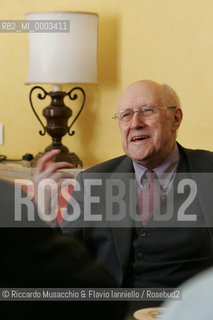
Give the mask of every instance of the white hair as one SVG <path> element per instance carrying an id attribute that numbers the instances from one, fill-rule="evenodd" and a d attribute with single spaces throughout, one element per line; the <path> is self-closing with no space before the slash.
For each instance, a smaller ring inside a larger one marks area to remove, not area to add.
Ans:
<path id="1" fill-rule="evenodd" d="M 177 108 L 181 108 L 181 105 L 180 100 L 177 94 L 173 88 L 166 84 L 162 84 L 163 92 L 161 99 L 161 102 L 163 106 L 176 106 Z"/>

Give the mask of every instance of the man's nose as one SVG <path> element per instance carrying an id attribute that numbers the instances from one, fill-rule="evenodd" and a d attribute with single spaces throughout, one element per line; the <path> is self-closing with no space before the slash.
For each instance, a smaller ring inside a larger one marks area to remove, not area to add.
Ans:
<path id="1" fill-rule="evenodd" d="M 141 114 L 139 110 L 135 110 L 134 114 L 133 114 L 131 122 L 131 127 L 133 128 L 140 127 L 142 126 L 143 128 L 144 124 L 145 126 L 143 116 Z"/>

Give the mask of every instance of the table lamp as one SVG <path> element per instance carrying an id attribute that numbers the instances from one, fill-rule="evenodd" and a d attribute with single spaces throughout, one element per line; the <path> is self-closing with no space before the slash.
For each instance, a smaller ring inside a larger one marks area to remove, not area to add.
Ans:
<path id="1" fill-rule="evenodd" d="M 98 15 L 94 13 L 78 12 L 44 12 L 42 13 L 32 13 L 26 14 L 27 20 L 34 25 L 33 32 L 29 32 L 29 66 L 26 84 L 53 84 L 53 90 L 48 92 L 39 85 L 34 86 L 30 91 L 29 97 L 31 106 L 34 113 L 43 128 L 39 132 L 42 136 L 48 133 L 52 138 L 52 143 L 47 147 L 43 153 L 40 153 L 34 158 L 33 163 L 46 152 L 56 148 L 62 150 L 54 159 L 54 161 L 67 161 L 73 164 L 74 167 L 83 166 L 82 162 L 76 154 L 68 151 L 70 150 L 62 144 L 62 137 L 67 134 L 73 136 L 75 132 L 71 128 L 83 109 L 85 102 L 85 92 L 79 85 L 72 88 L 68 93 L 61 90 L 62 84 L 82 84 L 97 83 L 97 41 Z M 37 98 L 44 100 L 48 95 L 51 99 L 50 105 L 43 109 L 43 115 L 47 121 L 45 125 L 34 108 L 33 101 L 33 92 L 37 91 Z M 73 114 L 72 110 L 64 104 L 64 99 L 67 95 L 71 101 L 81 98 L 81 104 L 79 109 L 69 124 L 69 119 Z"/>

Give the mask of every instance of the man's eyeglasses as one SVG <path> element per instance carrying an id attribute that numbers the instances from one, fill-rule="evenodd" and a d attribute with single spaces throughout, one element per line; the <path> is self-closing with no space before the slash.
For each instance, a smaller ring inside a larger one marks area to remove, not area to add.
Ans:
<path id="1" fill-rule="evenodd" d="M 162 107 L 151 106 L 145 105 L 146 106 L 141 106 L 139 109 L 134 111 L 133 109 L 127 109 L 123 111 L 121 111 L 115 114 L 112 118 L 113 119 L 117 119 L 120 121 L 124 122 L 128 122 L 131 120 L 132 120 L 134 113 L 139 112 L 139 115 L 142 117 L 147 118 L 145 119 L 151 118 L 161 109 L 174 109 L 178 108 L 176 106 Z"/>

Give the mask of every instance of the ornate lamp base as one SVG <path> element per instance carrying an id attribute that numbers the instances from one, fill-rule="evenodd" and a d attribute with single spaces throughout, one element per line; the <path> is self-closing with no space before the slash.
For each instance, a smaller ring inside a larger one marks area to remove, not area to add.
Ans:
<path id="1" fill-rule="evenodd" d="M 38 159 L 48 151 L 56 149 L 60 149 L 62 151 L 52 160 L 56 162 L 64 161 L 72 163 L 76 169 L 78 166 L 83 167 L 83 165 L 81 161 L 75 153 L 70 153 L 68 148 L 62 144 L 62 138 L 67 132 L 69 136 L 73 136 L 75 132 L 70 130 L 74 123 L 80 114 L 82 110 L 85 103 L 85 93 L 83 89 L 79 87 L 76 87 L 72 89 L 67 93 L 63 91 L 56 91 L 46 92 L 41 86 L 36 86 L 31 89 L 30 94 L 30 103 L 33 111 L 42 126 L 43 130 L 38 132 L 43 136 L 47 132 L 52 138 L 52 144 L 46 148 L 43 153 L 38 153 L 35 158 L 31 161 L 31 165 L 35 166 Z M 36 112 L 32 102 L 32 94 L 36 89 L 42 91 L 43 95 L 40 93 L 37 95 L 39 99 L 45 99 L 47 95 L 51 97 L 51 101 L 50 105 L 43 109 L 43 115 L 46 120 L 46 127 L 43 123 Z M 82 96 L 82 103 L 78 112 L 74 119 L 70 125 L 68 125 L 68 120 L 72 115 L 72 110 L 64 104 L 64 99 L 67 95 L 71 100 L 76 100 L 79 95 L 72 93 L 77 90 L 81 92 Z"/>

